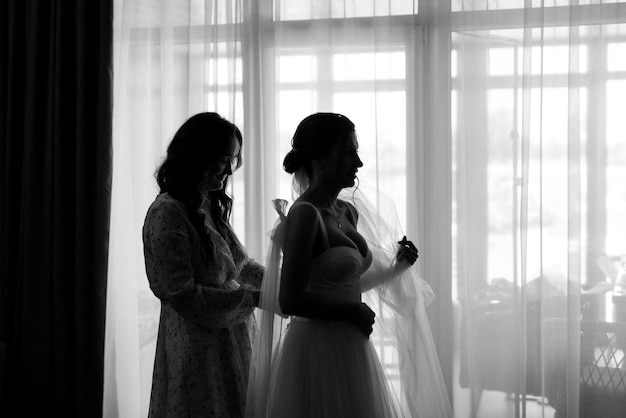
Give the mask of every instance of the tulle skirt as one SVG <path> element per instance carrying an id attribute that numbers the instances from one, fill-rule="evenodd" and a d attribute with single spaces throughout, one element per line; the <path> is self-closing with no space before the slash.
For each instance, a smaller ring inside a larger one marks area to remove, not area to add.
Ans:
<path id="1" fill-rule="evenodd" d="M 272 372 L 269 399 L 269 418 L 373 418 L 398 417 L 396 402 L 391 395 L 384 373 L 373 345 L 355 326 L 347 322 L 313 320 L 302 318 L 295 318 L 290 324 L 284 336 L 284 340 L 275 354 L 275 366 Z"/>

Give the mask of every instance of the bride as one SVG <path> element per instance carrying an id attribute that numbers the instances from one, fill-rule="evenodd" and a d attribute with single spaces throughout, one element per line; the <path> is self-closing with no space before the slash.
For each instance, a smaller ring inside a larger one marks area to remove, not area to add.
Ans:
<path id="1" fill-rule="evenodd" d="M 354 125 L 345 115 L 318 113 L 305 118 L 299 125 L 292 140 L 292 149 L 284 158 L 284 170 L 294 175 L 294 182 L 300 194 L 275 230 L 260 302 L 259 332 L 255 344 L 247 408 L 247 416 L 278 418 L 284 417 L 337 418 L 347 417 L 372 418 L 409 416 L 440 417 L 452 416 L 423 307 L 432 297 L 428 285 L 417 277 L 405 277 L 418 256 L 416 247 L 405 238 L 397 245 L 385 246 L 382 240 L 391 231 L 355 192 L 339 199 L 340 192 L 355 185 L 356 173 L 363 164 L 359 157 Z M 386 372 L 370 339 L 376 319 L 376 335 L 392 342 L 399 364 L 398 377 L 394 380 Z M 424 360 L 431 363 L 424 367 L 415 363 Z M 364 304 L 364 295 L 373 302 Z"/>

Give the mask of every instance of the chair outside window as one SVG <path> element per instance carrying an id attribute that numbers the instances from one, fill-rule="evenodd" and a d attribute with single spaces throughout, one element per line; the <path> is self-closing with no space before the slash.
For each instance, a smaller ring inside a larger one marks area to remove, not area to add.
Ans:
<path id="1" fill-rule="evenodd" d="M 598 322 L 582 321 L 581 327 L 580 403 L 579 417 L 598 418 L 622 418 L 626 416 L 626 323 L 614 322 Z M 551 360 L 551 367 L 547 368 L 546 382 L 550 382 L 554 393 L 555 418 L 567 417 L 565 401 L 565 366 L 567 350 L 563 345 L 565 329 L 565 323 L 556 319 L 548 319 L 546 323 L 546 329 L 554 332 L 549 340 L 544 353 Z"/>
<path id="2" fill-rule="evenodd" d="M 583 322 L 581 332 L 581 372 L 580 417 L 626 417 L 626 363 L 625 359 L 626 345 L 626 323 L 590 322 Z"/>

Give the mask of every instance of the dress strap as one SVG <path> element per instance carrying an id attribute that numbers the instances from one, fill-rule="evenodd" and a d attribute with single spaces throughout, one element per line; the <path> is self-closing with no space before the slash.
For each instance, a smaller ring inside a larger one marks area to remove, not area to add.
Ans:
<path id="1" fill-rule="evenodd" d="M 326 226 L 320 212 L 316 206 L 309 202 L 303 201 L 298 201 L 292 205 L 292 209 L 296 206 L 300 205 L 301 204 L 305 204 L 309 205 L 314 208 L 317 214 L 320 223 L 320 227 L 322 235 L 325 245 L 325 249 L 329 249 L 330 245 L 327 231 Z"/>

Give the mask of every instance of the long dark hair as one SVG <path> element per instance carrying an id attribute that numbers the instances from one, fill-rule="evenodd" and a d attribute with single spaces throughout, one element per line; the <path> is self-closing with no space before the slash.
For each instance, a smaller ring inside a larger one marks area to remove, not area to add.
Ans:
<path id="1" fill-rule="evenodd" d="M 205 236 L 204 221 L 198 213 L 204 197 L 200 190 L 200 185 L 206 172 L 211 164 L 223 156 L 227 151 L 231 143 L 232 138 L 236 138 L 240 145 L 239 152 L 236 157 L 236 167 L 241 166 L 242 135 L 237 126 L 216 113 L 210 112 L 205 112 L 194 115 L 181 125 L 175 134 L 167 149 L 166 157 L 156 172 L 156 179 L 162 193 L 166 192 L 186 206 L 190 217 L 201 236 Z M 232 208 L 232 199 L 226 192 L 227 179 L 222 189 L 209 192 L 207 196 L 211 203 L 211 215 L 223 236 L 238 243 L 229 225 L 230 216 Z"/>

